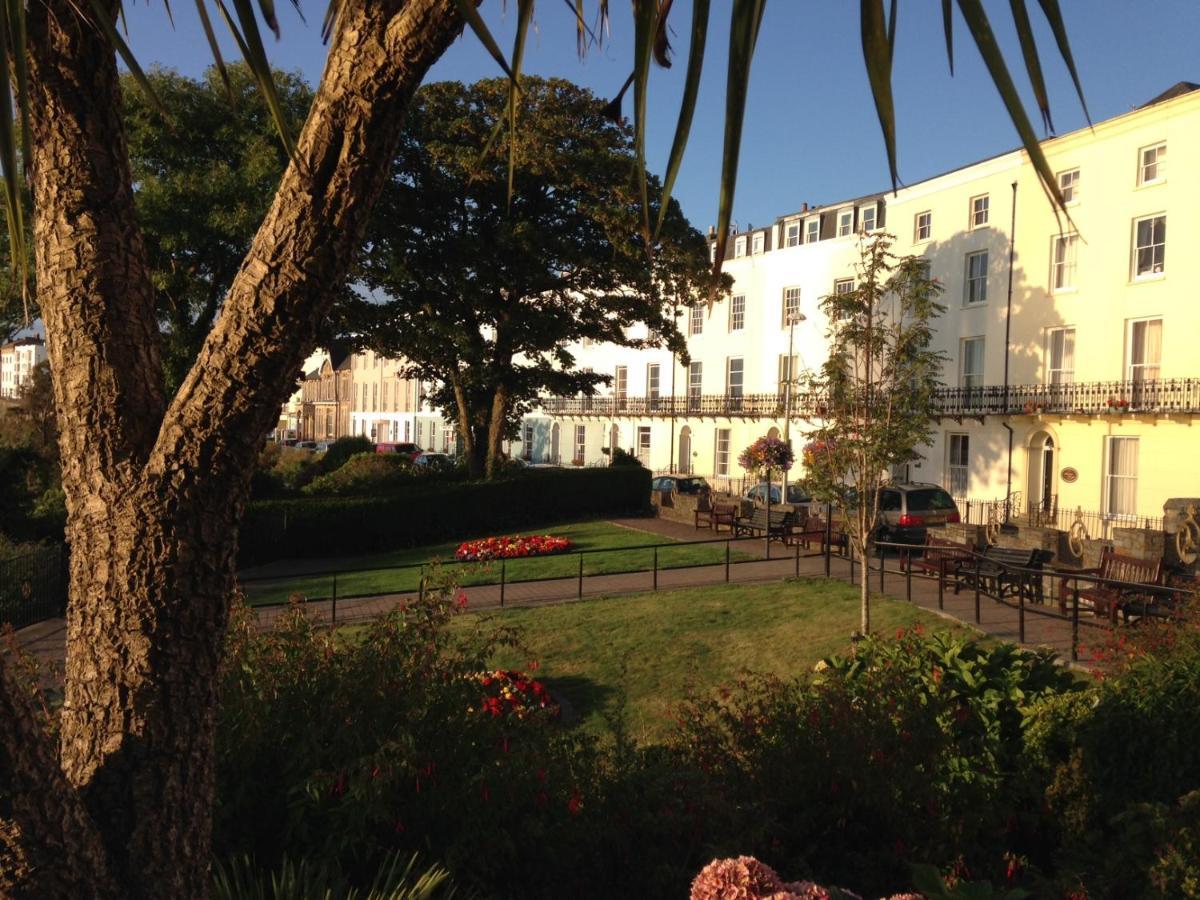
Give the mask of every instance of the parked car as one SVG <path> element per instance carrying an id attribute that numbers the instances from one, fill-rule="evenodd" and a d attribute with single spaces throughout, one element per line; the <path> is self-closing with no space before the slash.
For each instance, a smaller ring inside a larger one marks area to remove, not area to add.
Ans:
<path id="1" fill-rule="evenodd" d="M 380 454 L 393 453 L 397 453 L 406 455 L 413 459 L 425 451 L 418 444 L 411 442 L 383 442 L 375 444 L 375 452 Z"/>
<path id="2" fill-rule="evenodd" d="M 318 452 L 327 452 L 333 444 L 333 441 L 326 440 L 324 441 L 316 442 L 314 448 Z"/>
<path id="3" fill-rule="evenodd" d="M 755 506 L 762 506 L 766 503 L 768 483 L 761 482 L 745 490 L 744 499 L 752 501 Z M 786 503 L 796 505 L 811 503 L 813 498 L 805 492 L 800 485 L 790 484 L 787 486 Z M 770 501 L 773 506 L 783 502 L 783 485 L 779 483 L 770 483 Z"/>
<path id="4" fill-rule="evenodd" d="M 906 483 L 889 485 L 881 489 L 879 499 L 879 520 L 876 530 L 876 540 L 910 544 L 922 544 L 926 541 L 927 527 L 960 521 L 960 514 L 955 502 L 948 492 L 936 484 L 924 483 Z"/>
<path id="5" fill-rule="evenodd" d="M 432 468 L 448 468 L 452 466 L 454 462 L 451 457 L 443 453 L 422 451 L 413 457 L 413 465 Z"/>
<path id="6" fill-rule="evenodd" d="M 296 449 L 310 451 L 315 451 L 318 446 L 316 441 L 299 441 L 294 445 Z"/>
<path id="7" fill-rule="evenodd" d="M 652 481 L 652 491 L 656 492 L 665 491 L 693 495 L 709 493 L 711 488 L 703 477 L 680 475 L 666 475 L 655 477 Z"/>

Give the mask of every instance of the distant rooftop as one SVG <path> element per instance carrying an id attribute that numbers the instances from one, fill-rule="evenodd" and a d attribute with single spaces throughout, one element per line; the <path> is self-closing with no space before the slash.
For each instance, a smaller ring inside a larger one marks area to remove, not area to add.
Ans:
<path id="1" fill-rule="evenodd" d="M 1200 89 L 1200 84 L 1187 81 L 1180 81 L 1165 91 L 1140 106 L 1136 107 L 1138 109 L 1143 109 L 1184 95 Z"/>

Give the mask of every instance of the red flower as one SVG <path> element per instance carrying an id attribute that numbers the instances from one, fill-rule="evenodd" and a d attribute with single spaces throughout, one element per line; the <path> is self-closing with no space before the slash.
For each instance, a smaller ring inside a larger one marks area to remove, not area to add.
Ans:
<path id="1" fill-rule="evenodd" d="M 568 801 L 567 807 L 570 814 L 574 816 L 579 815 L 582 807 L 582 802 L 581 797 L 578 791 L 573 793 Z"/>

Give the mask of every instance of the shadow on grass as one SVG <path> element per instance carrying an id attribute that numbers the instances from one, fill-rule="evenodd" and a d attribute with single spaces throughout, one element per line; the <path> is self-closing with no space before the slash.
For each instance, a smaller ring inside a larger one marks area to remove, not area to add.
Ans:
<path id="1" fill-rule="evenodd" d="M 613 688 L 586 677 L 574 675 L 568 675 L 541 679 L 562 708 L 562 723 L 568 727 L 574 727 L 594 714 L 602 712 L 610 700 L 616 693 Z"/>

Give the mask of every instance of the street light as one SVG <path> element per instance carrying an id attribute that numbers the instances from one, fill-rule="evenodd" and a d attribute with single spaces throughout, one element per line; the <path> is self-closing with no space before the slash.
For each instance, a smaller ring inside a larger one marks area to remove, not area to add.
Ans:
<path id="1" fill-rule="evenodd" d="M 785 383 L 785 419 L 783 437 L 784 443 L 790 447 L 790 427 L 792 386 L 795 374 L 793 364 L 794 328 L 797 323 L 806 321 L 806 316 L 802 313 L 797 313 L 788 318 L 789 330 L 789 340 L 787 360 L 787 379 Z M 787 502 L 788 472 L 784 470 L 783 477 L 782 498 L 783 502 Z"/>

